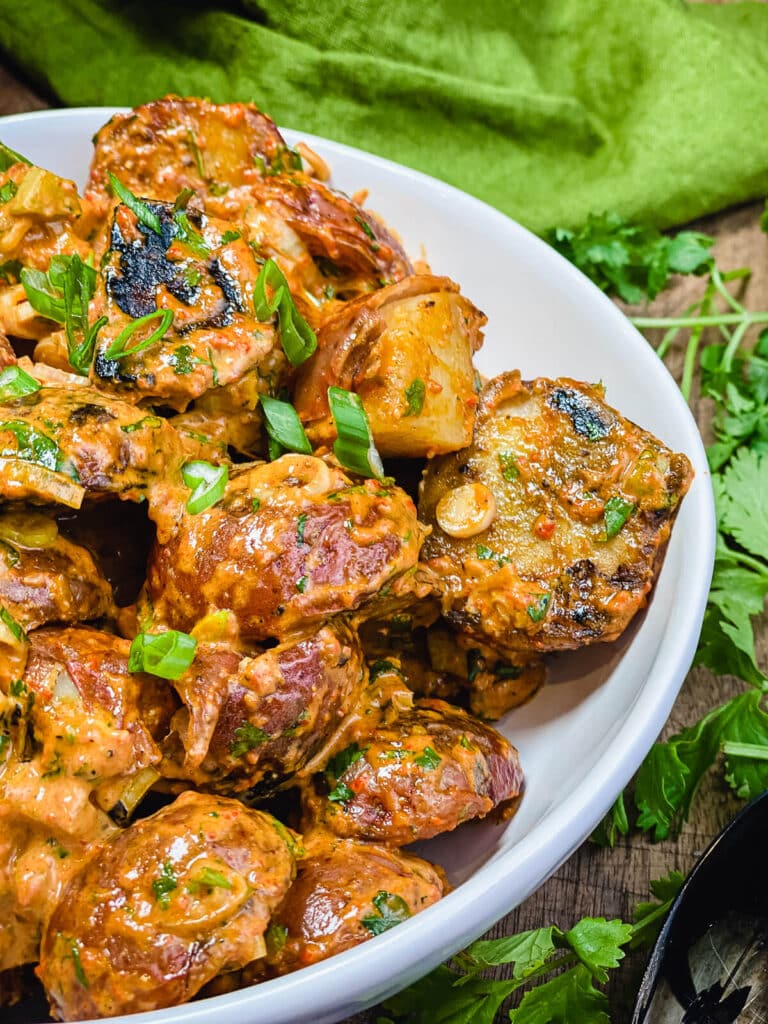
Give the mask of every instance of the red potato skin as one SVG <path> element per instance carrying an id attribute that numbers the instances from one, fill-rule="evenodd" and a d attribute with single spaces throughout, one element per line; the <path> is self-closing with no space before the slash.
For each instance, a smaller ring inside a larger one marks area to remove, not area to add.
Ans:
<path id="1" fill-rule="evenodd" d="M 320 830 L 305 837 L 307 856 L 300 864 L 296 879 L 272 920 L 266 965 L 270 974 L 283 975 L 333 956 L 373 938 L 378 912 L 373 901 L 382 891 L 403 900 L 409 917 L 438 901 L 450 889 L 441 869 L 415 856 L 374 843 L 340 838 Z"/>
<path id="2" fill-rule="evenodd" d="M 312 254 L 329 260 L 341 270 L 374 275 L 376 286 L 381 286 L 382 279 L 391 284 L 413 273 L 413 269 L 401 245 L 381 222 L 367 213 L 343 193 L 331 189 L 306 174 L 297 172 L 255 178 L 248 190 L 256 203 L 271 207 L 299 236 Z M 226 208 L 227 196 L 218 201 Z"/>
<path id="3" fill-rule="evenodd" d="M 272 913 L 287 892 L 295 872 L 292 835 L 271 816 L 224 798 L 186 792 L 153 816 L 140 820 L 115 837 L 70 881 L 45 930 L 37 973 L 46 988 L 55 1019 L 80 1020 L 163 1008 L 186 1002 L 219 972 L 241 968 L 264 952 L 263 934 Z"/>
<path id="4" fill-rule="evenodd" d="M 112 201 L 108 173 L 113 172 L 136 195 L 173 201 L 184 188 L 191 188 L 201 194 L 241 184 L 254 169 L 254 158 L 259 157 L 269 166 L 287 147 L 273 121 L 252 104 L 239 103 L 216 105 L 207 100 L 170 95 L 138 107 L 126 114 L 116 114 L 96 133 L 94 154 L 84 198 L 97 214 L 105 218 Z M 203 175 L 196 159 L 195 145 L 202 156 Z"/>
<path id="5" fill-rule="evenodd" d="M 313 757 L 359 699 L 368 678 L 357 637 L 342 621 L 322 626 L 313 635 L 297 638 L 254 657 L 242 657 L 222 644 L 200 645 L 193 667 L 173 685 L 186 706 L 179 726 L 184 760 L 165 762 L 164 774 L 187 779 L 204 788 L 219 793 L 244 793 L 251 797 L 266 795 L 301 769 Z"/>
<path id="6" fill-rule="evenodd" d="M 336 779 L 316 777 L 305 793 L 304 829 L 319 825 L 342 837 L 375 841 L 398 847 L 451 830 L 466 820 L 483 817 L 500 804 L 521 794 L 523 777 L 517 752 L 501 734 L 464 712 L 440 700 L 421 700 L 391 725 L 359 739 L 358 745 L 364 752 Z M 339 783 L 346 787 L 351 795 L 339 800 Z M 335 783 L 336 800 L 329 799 L 330 783 Z"/>
<path id="7" fill-rule="evenodd" d="M 354 486 L 344 473 L 314 457 L 285 455 L 271 464 L 250 467 L 231 480 L 223 500 L 198 515 L 183 514 L 178 529 L 168 543 L 155 546 L 149 561 L 146 589 L 156 621 L 187 632 L 202 616 L 225 609 L 234 612 L 243 640 L 281 639 L 337 613 L 351 611 L 374 599 L 383 587 L 416 566 L 423 535 L 412 500 L 397 487 L 385 486 L 371 479 Z"/>

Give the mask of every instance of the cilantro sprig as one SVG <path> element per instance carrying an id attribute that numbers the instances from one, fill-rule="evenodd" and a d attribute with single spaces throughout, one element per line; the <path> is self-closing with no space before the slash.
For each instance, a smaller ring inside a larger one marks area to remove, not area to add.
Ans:
<path id="1" fill-rule="evenodd" d="M 718 268 L 711 251 L 712 239 L 688 231 L 672 236 L 629 224 L 614 214 L 592 218 L 581 232 L 555 232 L 552 242 L 608 293 L 633 303 L 653 298 L 667 285 L 671 272 L 706 276 L 701 297 L 676 317 L 631 316 L 631 321 L 642 330 L 663 329 L 656 351 L 663 359 L 682 338 L 685 352 L 680 390 L 689 399 L 698 371 L 702 395 L 714 401 L 713 442 L 707 450 L 716 502 L 718 533 L 714 573 L 695 662 L 718 674 L 738 676 L 750 687 L 667 740 L 654 745 L 638 773 L 634 788 L 634 809 L 628 809 L 623 794 L 592 838 L 608 846 L 630 831 L 631 821 L 658 840 L 666 838 L 689 817 L 701 779 L 723 758 L 725 778 L 738 797 L 748 799 L 768 788 L 768 676 L 757 661 L 753 621 L 764 611 L 768 588 L 768 328 L 763 328 L 754 344 L 747 341 L 752 329 L 768 323 L 768 311 L 749 311 L 732 290 L 751 276 L 748 267 L 725 272 Z M 768 231 L 768 216 L 763 215 L 762 227 Z M 714 330 L 718 339 L 705 345 Z M 613 529 L 606 516 L 606 534 Z"/>
<path id="2" fill-rule="evenodd" d="M 609 1024 L 607 997 L 600 987 L 608 981 L 608 972 L 618 967 L 627 949 L 653 942 L 682 883 L 682 875 L 674 871 L 668 877 L 650 882 L 654 900 L 638 904 L 631 923 L 586 916 L 566 932 L 553 924 L 498 939 L 480 940 L 419 981 L 383 1004 L 394 1020 L 417 1024 L 491 1024 L 505 1001 L 526 986 L 526 992 L 508 1016 L 512 1024 Z M 497 979 L 485 976 L 487 971 L 502 965 L 511 965 L 508 977 Z"/>

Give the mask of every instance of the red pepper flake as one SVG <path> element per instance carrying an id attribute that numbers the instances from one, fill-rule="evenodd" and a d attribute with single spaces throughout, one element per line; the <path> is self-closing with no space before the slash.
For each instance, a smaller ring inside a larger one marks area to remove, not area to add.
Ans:
<path id="1" fill-rule="evenodd" d="M 540 539 L 549 541 L 552 537 L 556 526 L 556 521 L 550 516 L 542 514 L 538 516 L 533 525 L 533 532 Z"/>

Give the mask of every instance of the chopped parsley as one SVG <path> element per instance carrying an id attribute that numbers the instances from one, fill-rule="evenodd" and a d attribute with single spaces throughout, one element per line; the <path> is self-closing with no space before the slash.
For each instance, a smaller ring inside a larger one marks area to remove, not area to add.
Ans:
<path id="1" fill-rule="evenodd" d="M 414 763 L 428 771 L 432 771 L 436 769 L 441 762 L 442 758 L 437 753 L 431 746 L 426 746 L 421 754 L 414 758 Z"/>
<path id="2" fill-rule="evenodd" d="M 404 417 L 419 415 L 423 409 L 426 391 L 426 387 L 423 380 L 416 378 L 412 382 L 404 391 L 404 395 L 407 407 Z"/>
<path id="3" fill-rule="evenodd" d="M 233 757 L 238 758 L 269 740 L 269 734 L 260 728 L 245 720 L 234 732 L 234 739 L 230 747 L 230 752 Z"/>
<path id="4" fill-rule="evenodd" d="M 160 876 L 152 881 L 152 891 L 159 906 L 164 910 L 168 909 L 170 902 L 170 895 L 178 886 L 177 880 L 173 866 L 168 860 L 162 866 Z"/>
<path id="5" fill-rule="evenodd" d="M 361 919 L 361 924 L 374 935 L 379 935 L 411 917 L 411 911 L 404 899 L 398 895 L 380 890 L 372 900 L 375 913 Z"/>

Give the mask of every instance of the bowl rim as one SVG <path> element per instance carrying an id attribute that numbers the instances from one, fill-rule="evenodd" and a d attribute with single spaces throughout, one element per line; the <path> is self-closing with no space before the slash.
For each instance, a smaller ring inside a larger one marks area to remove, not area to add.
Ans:
<path id="1" fill-rule="evenodd" d="M 349 157 L 407 181 L 419 182 L 448 204 L 459 202 L 502 232 L 525 244 L 535 259 L 550 264 L 563 285 L 589 295 L 590 301 L 616 334 L 617 342 L 631 347 L 660 387 L 659 401 L 673 401 L 681 428 L 688 434 L 686 452 L 697 474 L 685 501 L 689 528 L 681 542 L 687 546 L 679 577 L 684 580 L 686 601 L 677 600 L 663 637 L 668 640 L 673 622 L 678 644 L 661 665 L 659 651 L 650 667 L 640 703 L 635 701 L 600 756 L 569 797 L 559 802 L 509 849 L 496 851 L 474 874 L 436 904 L 369 942 L 288 975 L 195 1003 L 109 1018 L 115 1024 L 209 1024 L 222 1013 L 229 1013 L 234 1024 L 245 1021 L 336 1020 L 374 1004 L 419 977 L 485 931 L 535 891 L 581 845 L 633 775 L 663 727 L 693 659 L 707 600 L 714 561 L 716 530 L 714 503 L 704 444 L 692 414 L 665 365 L 616 305 L 573 265 L 533 233 L 492 206 L 440 180 L 361 149 L 298 130 L 280 129 L 290 140 L 300 138 L 321 149 L 324 155 Z M 89 106 L 18 113 L 0 117 L 0 135 L 6 126 L 32 121 L 65 120 L 100 116 L 104 121 L 129 107 Z M 344 984 L 333 975 L 343 970 Z"/>

